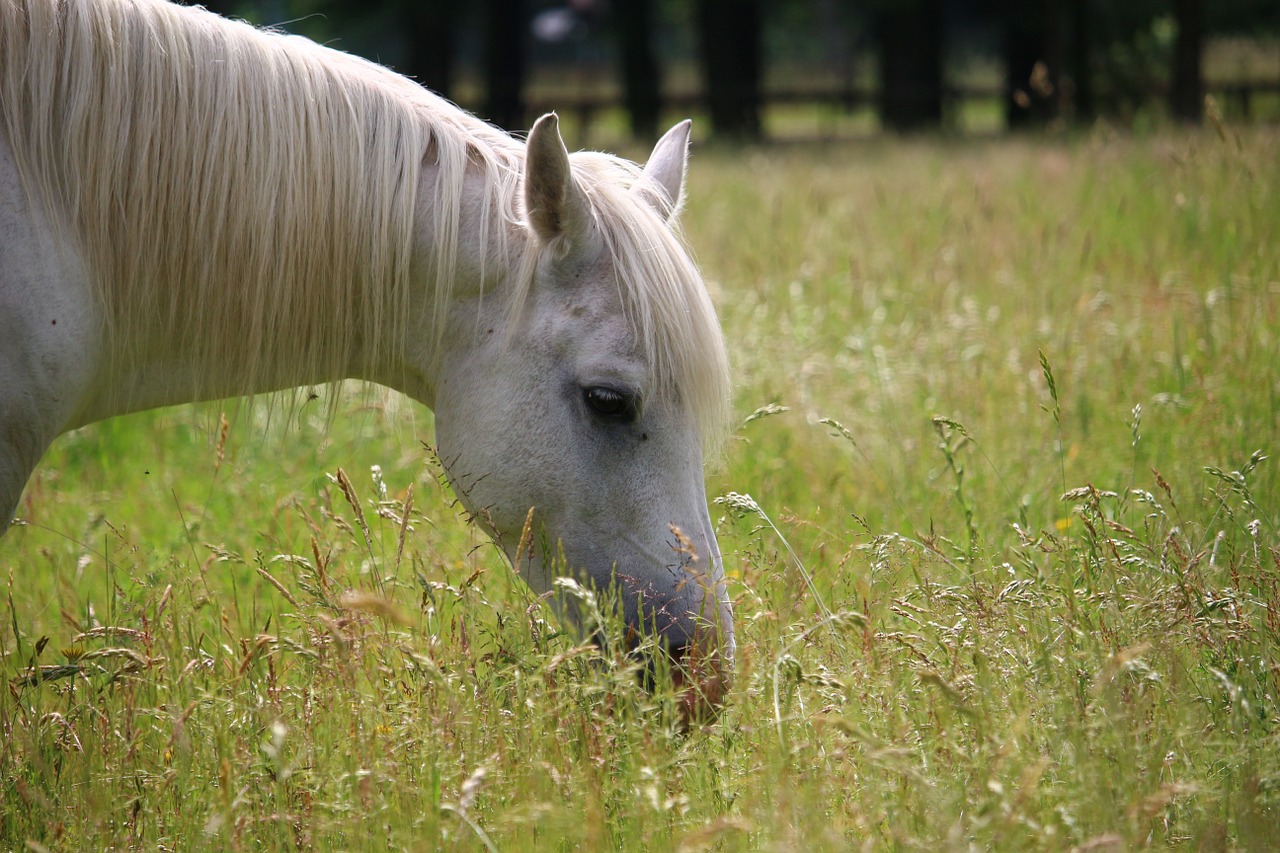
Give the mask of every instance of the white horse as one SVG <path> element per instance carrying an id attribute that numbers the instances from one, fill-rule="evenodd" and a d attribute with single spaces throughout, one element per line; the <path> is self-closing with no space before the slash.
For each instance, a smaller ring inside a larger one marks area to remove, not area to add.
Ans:
<path id="1" fill-rule="evenodd" d="M 702 481 L 703 448 L 716 443 L 725 423 L 730 392 L 724 343 L 708 294 L 675 229 L 685 171 L 689 124 L 682 122 L 661 138 L 644 169 L 604 154 L 567 154 L 553 114 L 538 120 L 524 145 L 384 68 L 314 44 L 157 0 L 0 0 L 0 532 L 9 526 L 31 472 L 55 436 L 93 421 L 153 407 L 357 378 L 396 388 L 435 409 L 438 449 L 457 493 L 537 593 L 555 589 L 553 574 L 565 573 L 617 595 L 635 632 L 655 631 L 677 661 L 687 709 L 696 714 L 721 704 L 734 649 L 732 614 Z"/>

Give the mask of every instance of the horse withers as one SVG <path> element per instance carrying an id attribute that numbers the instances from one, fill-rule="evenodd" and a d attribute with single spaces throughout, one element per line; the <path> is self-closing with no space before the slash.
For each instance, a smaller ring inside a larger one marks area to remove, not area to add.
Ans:
<path id="1" fill-rule="evenodd" d="M 704 717 L 723 702 L 734 651 L 732 612 L 702 482 L 703 452 L 720 441 L 728 412 L 729 384 L 724 344 L 709 295 L 676 230 L 690 133 L 687 121 L 664 135 L 643 168 L 601 153 L 567 153 L 554 114 L 539 119 L 523 144 L 384 68 L 327 48 L 158 0 L 0 0 L 0 531 L 10 525 L 25 483 L 49 444 L 61 433 L 101 419 L 158 406 L 248 395 L 355 377 L 402 391 L 435 410 L 438 450 L 455 490 L 535 592 L 555 591 L 559 572 L 616 597 L 631 632 L 656 636 L 671 657 L 689 718 Z M 574 618 L 572 597 L 553 596 L 562 614 Z"/>

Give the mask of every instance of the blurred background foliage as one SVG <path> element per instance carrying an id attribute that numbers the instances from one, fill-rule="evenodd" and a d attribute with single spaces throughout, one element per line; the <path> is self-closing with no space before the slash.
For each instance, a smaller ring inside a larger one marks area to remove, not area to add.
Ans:
<path id="1" fill-rule="evenodd" d="M 556 108 L 576 129 L 579 145 L 654 136 L 669 118 L 691 114 L 706 119 L 717 138 L 748 139 L 898 131 L 996 132 L 1110 122 L 1130 127 L 1170 120 L 1195 124 L 1207 116 L 1274 121 L 1280 114 L 1280 4 L 1267 0 L 914 0 L 486 0 L 211 0 L 203 5 L 222 14 L 286 29 L 391 66 L 510 131 L 522 130 L 541 112 Z"/>

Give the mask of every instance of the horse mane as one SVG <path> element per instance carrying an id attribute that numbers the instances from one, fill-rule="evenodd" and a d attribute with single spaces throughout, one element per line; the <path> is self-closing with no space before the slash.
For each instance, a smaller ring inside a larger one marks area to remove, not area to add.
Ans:
<path id="1" fill-rule="evenodd" d="M 0 99 L 7 134 L 25 181 L 56 211 L 68 211 L 67 227 L 82 250 L 108 315 L 106 333 L 125 360 L 142 358 L 147 342 L 136 330 L 161 327 L 182 338 L 194 362 L 226 384 L 249 390 L 266 364 L 280 377 L 344 376 L 379 363 L 402 337 L 408 313 L 416 196 L 423 159 L 432 153 L 440 168 L 436 217 L 440 297 L 446 303 L 452 277 L 464 170 L 470 161 L 489 170 L 490 203 L 500 209 L 514 196 L 523 157 L 519 143 L 389 70 L 313 43 L 159 0 L 0 0 Z M 195 376 L 196 394 L 214 377 Z M 364 364 L 349 363 L 356 351 L 365 353 Z"/>
<path id="2" fill-rule="evenodd" d="M 59 223 L 82 250 L 104 310 L 109 350 L 141 363 L 149 343 L 139 330 L 163 328 L 180 340 L 203 375 L 192 376 L 194 395 L 230 385 L 250 394 L 265 366 L 284 380 L 365 375 L 403 343 L 409 318 L 417 193 L 424 159 L 438 167 L 433 204 L 437 310 L 448 305 L 455 270 L 464 176 L 469 167 L 484 171 L 485 196 L 478 200 L 483 241 L 527 271 L 538 243 L 518 223 L 523 144 L 386 68 L 308 41 L 159 0 L 0 0 L 0 118 L 27 190 L 67 218 Z M 657 381 L 686 395 L 706 436 L 717 435 L 727 412 L 728 378 L 722 338 L 707 293 L 675 231 L 627 186 L 638 180 L 638 169 L 611 156 L 574 154 L 575 172 L 591 198 L 602 233 L 618 264 L 620 286 L 639 341 L 650 354 Z M 436 310 L 438 345 L 446 311 Z"/>

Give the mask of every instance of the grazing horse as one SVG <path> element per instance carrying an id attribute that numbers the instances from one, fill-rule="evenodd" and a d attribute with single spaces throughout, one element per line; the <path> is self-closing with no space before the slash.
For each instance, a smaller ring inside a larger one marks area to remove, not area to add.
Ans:
<path id="1" fill-rule="evenodd" d="M 355 377 L 399 390 L 435 410 L 438 451 L 456 492 L 536 593 L 553 590 L 561 573 L 616 596 L 630 629 L 656 637 L 673 659 L 686 710 L 695 716 L 720 706 L 734 651 L 732 613 L 702 481 L 703 449 L 714 451 L 728 417 L 729 381 L 723 340 L 708 293 L 676 230 L 690 125 L 680 123 L 660 140 L 644 168 L 605 154 L 566 152 L 554 114 L 541 117 L 523 144 L 382 67 L 315 44 L 158 0 L 0 0 L 0 532 L 9 526 L 30 473 L 56 435 L 95 421 L 158 406 L 255 394 Z M 553 597 L 561 613 L 573 620 L 573 602 Z"/>

